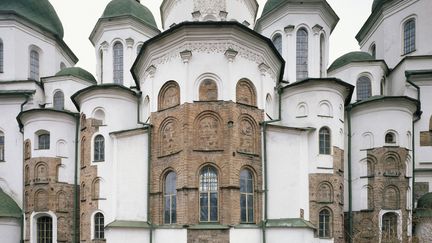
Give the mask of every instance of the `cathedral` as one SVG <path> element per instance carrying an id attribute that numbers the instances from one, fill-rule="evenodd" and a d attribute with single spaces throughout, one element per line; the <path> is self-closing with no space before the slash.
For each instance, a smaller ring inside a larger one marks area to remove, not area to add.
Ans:
<path id="1" fill-rule="evenodd" d="M 432 242 L 432 31 L 432 0 L 374 0 L 369 17 L 355 36 L 361 51 L 350 52 L 329 63 L 329 44 L 331 34 L 339 22 L 339 17 L 326 0 L 267 0 L 259 17 L 257 0 L 163 0 L 160 7 L 161 29 L 157 26 L 152 12 L 138 0 L 111 0 L 89 34 L 96 62 L 96 75 L 76 66 L 78 58 L 63 39 L 63 25 L 49 0 L 0 0 L 0 242 L 5 243 L 122 243 L 126 242 L 171 243 L 349 243 Z"/>

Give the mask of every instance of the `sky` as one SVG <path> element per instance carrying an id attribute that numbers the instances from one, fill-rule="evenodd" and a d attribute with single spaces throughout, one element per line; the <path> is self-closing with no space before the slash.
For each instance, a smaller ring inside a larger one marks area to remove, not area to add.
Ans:
<path id="1" fill-rule="evenodd" d="M 50 0 L 63 24 L 64 32 L 64 40 L 79 59 L 78 66 L 83 68 L 94 74 L 96 69 L 96 60 L 94 48 L 88 38 L 98 19 L 102 14 L 106 6 L 111 0 Z M 371 12 L 371 8 L 373 0 L 326 0 L 341 19 L 330 37 L 330 64 L 338 57 L 348 52 L 360 50 L 355 38 L 355 36 L 367 19 Z M 159 8 L 162 0 L 141 0 L 141 4 L 147 6 L 152 12 L 160 30 L 161 26 L 160 13 Z M 262 9 L 267 0 L 257 0 L 259 5 L 258 18 L 261 14 Z"/>

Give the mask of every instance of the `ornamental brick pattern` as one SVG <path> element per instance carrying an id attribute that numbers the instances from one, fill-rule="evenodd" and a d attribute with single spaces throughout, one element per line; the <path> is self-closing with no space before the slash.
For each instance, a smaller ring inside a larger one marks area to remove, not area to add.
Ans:
<path id="1" fill-rule="evenodd" d="M 334 238 L 335 243 L 344 242 L 344 214 L 343 210 L 344 198 L 344 180 L 343 175 L 344 151 L 337 147 L 333 147 L 333 173 L 328 173 L 310 174 L 309 178 L 310 222 L 317 227 L 316 236 L 319 237 L 319 212 L 324 209 L 331 211 L 330 226 L 330 238 Z"/>
<path id="2" fill-rule="evenodd" d="M 177 225 L 190 225 L 199 224 L 199 172 L 206 165 L 214 166 L 218 172 L 218 223 L 228 225 L 240 224 L 240 170 L 246 168 L 254 174 L 254 222 L 259 224 L 261 217 L 262 187 L 261 142 L 259 122 L 263 121 L 263 112 L 255 107 L 224 101 L 215 101 L 211 102 L 200 102 L 188 103 L 157 112 L 152 113 L 151 118 L 153 128 L 150 200 L 152 222 L 158 225 L 163 224 L 163 204 L 164 178 L 169 171 L 175 171 L 177 175 Z M 228 242 L 228 232 L 221 230 L 190 230 L 188 234 L 189 242 Z M 248 126 L 242 127 L 246 121 Z M 167 129 L 167 124 L 173 124 Z"/>

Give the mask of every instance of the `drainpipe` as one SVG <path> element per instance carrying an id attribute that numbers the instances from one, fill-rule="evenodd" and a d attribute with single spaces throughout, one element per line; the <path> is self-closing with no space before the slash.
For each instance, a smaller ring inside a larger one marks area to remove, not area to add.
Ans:
<path id="1" fill-rule="evenodd" d="M 80 120 L 80 116 L 81 115 L 77 114 L 75 116 L 76 120 L 75 143 L 75 157 L 74 178 L 74 195 L 73 222 L 73 228 L 74 232 L 73 237 L 73 242 L 78 243 L 80 238 L 79 236 L 77 220 L 78 218 L 78 209 L 79 199 L 78 186 L 79 188 L 78 179 L 78 165 L 79 161 L 78 159 L 78 155 L 79 145 L 78 147 L 79 141 L 79 134 Z"/>
<path id="2" fill-rule="evenodd" d="M 141 122 L 140 119 L 140 106 L 142 98 L 142 94 L 140 91 L 139 96 L 139 98 L 137 104 L 137 123 L 143 125 L 148 129 L 148 148 L 147 146 L 148 152 L 148 166 L 147 177 L 148 175 L 147 182 L 147 223 L 148 223 L 150 227 L 150 231 L 149 242 L 152 243 L 153 241 L 153 229 L 154 231 L 153 224 L 151 219 L 150 210 L 150 196 L 151 176 L 151 145 L 152 139 L 151 141 L 152 133 L 152 125 L 151 123 Z"/>
<path id="3" fill-rule="evenodd" d="M 353 227 L 352 205 L 352 181 L 351 162 L 352 164 L 351 157 L 352 138 L 351 121 L 351 113 L 352 107 L 350 104 L 347 108 L 348 129 L 348 152 L 347 156 L 348 162 L 348 194 L 349 198 L 348 207 L 348 220 L 349 218 L 348 227 L 349 232 L 348 236 L 349 238 L 347 242 L 352 243 Z"/>
<path id="4" fill-rule="evenodd" d="M 266 226 L 268 214 L 268 193 L 267 180 L 268 176 L 267 163 L 267 146 L 266 131 L 267 125 L 273 123 L 281 121 L 281 96 L 283 92 L 283 90 L 281 86 L 281 83 L 277 88 L 278 93 L 279 97 L 278 112 L 278 119 L 274 120 L 267 121 L 263 121 L 261 124 L 262 128 L 263 144 L 263 158 L 264 180 L 264 215 L 262 225 L 262 239 L 263 243 L 266 243 Z"/>

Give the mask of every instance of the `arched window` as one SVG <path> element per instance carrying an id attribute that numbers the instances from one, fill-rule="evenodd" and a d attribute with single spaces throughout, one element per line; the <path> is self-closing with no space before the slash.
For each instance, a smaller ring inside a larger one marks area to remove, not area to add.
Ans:
<path id="1" fill-rule="evenodd" d="M 210 79 L 205 79 L 207 80 L 202 81 L 199 88 L 199 100 L 202 101 L 214 101 L 218 99 L 218 88 L 216 82 Z"/>
<path id="2" fill-rule="evenodd" d="M 60 70 L 62 70 L 66 68 L 66 67 L 65 63 L 61 62 L 60 65 Z"/>
<path id="3" fill-rule="evenodd" d="M 364 76 L 361 76 L 357 81 L 356 87 L 357 91 L 357 99 L 358 101 L 366 99 L 370 97 L 371 97 L 371 81 L 368 77 Z"/>
<path id="4" fill-rule="evenodd" d="M 319 153 L 322 154 L 330 154 L 331 152 L 331 134 L 329 128 L 325 127 L 324 127 L 319 130 Z"/>
<path id="5" fill-rule="evenodd" d="M 396 143 L 396 137 L 394 133 L 392 132 L 388 132 L 385 136 L 385 143 L 392 144 Z"/>
<path id="6" fill-rule="evenodd" d="M 64 108 L 64 95 L 62 91 L 56 91 L 53 97 L 53 105 L 54 109 L 59 110 L 63 110 Z"/>
<path id="7" fill-rule="evenodd" d="M 414 19 L 410 19 L 404 23 L 404 54 L 407 54 L 412 52 L 415 51 L 416 28 L 416 24 Z"/>
<path id="8" fill-rule="evenodd" d="M 241 223 L 253 223 L 254 221 L 254 197 L 253 178 L 252 174 L 249 170 L 245 169 L 240 172 L 240 199 L 241 219 Z"/>
<path id="9" fill-rule="evenodd" d="M 3 132 L 1 130 L 0 132 L 0 161 L 5 161 L 5 137 Z"/>
<path id="10" fill-rule="evenodd" d="M 33 80 L 39 80 L 39 53 L 35 50 L 31 50 L 30 53 L 30 79 Z"/>
<path id="11" fill-rule="evenodd" d="M 52 218 L 48 216 L 42 216 L 44 217 L 39 217 L 37 220 L 37 243 L 52 243 L 53 241 L 53 233 Z"/>
<path id="12" fill-rule="evenodd" d="M 0 73 L 3 73 L 4 71 L 4 49 L 2 40 L 0 38 Z"/>
<path id="13" fill-rule="evenodd" d="M 375 43 L 371 45 L 370 49 L 370 53 L 373 58 L 376 59 L 376 44 Z"/>
<path id="14" fill-rule="evenodd" d="M 104 141 L 104 137 L 101 135 L 97 135 L 94 139 L 94 161 L 97 162 L 104 161 L 104 152 L 105 148 Z"/>
<path id="15" fill-rule="evenodd" d="M 38 144 L 38 149 L 42 150 L 43 149 L 50 149 L 50 136 L 49 132 L 42 130 L 37 132 Z"/>
<path id="16" fill-rule="evenodd" d="M 218 222 L 218 177 L 217 172 L 215 168 L 211 166 L 206 166 L 201 170 L 200 175 L 200 183 L 199 187 L 200 195 L 200 222 Z"/>
<path id="17" fill-rule="evenodd" d="M 113 50 L 113 79 L 115 84 L 123 84 L 123 46 L 120 42 L 116 42 L 114 45 Z"/>
<path id="18" fill-rule="evenodd" d="M 282 36 L 279 34 L 275 34 L 272 40 L 272 41 L 275 47 L 280 54 L 282 54 Z"/>
<path id="19" fill-rule="evenodd" d="M 398 243 L 397 226 L 397 222 L 398 216 L 394 213 L 385 213 L 382 217 L 382 242 L 395 242 L 395 239 Z"/>
<path id="20" fill-rule="evenodd" d="M 138 56 L 142 48 L 143 44 L 139 44 L 137 47 L 137 53 L 136 53 Z"/>
<path id="21" fill-rule="evenodd" d="M 319 212 L 319 237 L 322 238 L 330 238 L 331 236 L 331 214 L 329 210 L 328 209 L 324 209 Z"/>
<path id="22" fill-rule="evenodd" d="M 367 201 L 368 205 L 368 209 L 374 209 L 374 194 L 373 187 L 371 186 L 367 186 L 367 197 L 368 195 Z"/>
<path id="23" fill-rule="evenodd" d="M 297 80 L 301 80 L 307 78 L 308 76 L 308 32 L 303 28 L 302 28 L 297 31 L 296 50 L 296 74 Z"/>
<path id="24" fill-rule="evenodd" d="M 320 73 L 321 77 L 324 77 L 325 73 L 325 41 L 324 34 L 321 34 L 320 39 Z"/>
<path id="25" fill-rule="evenodd" d="M 101 83 L 103 83 L 103 71 L 104 59 L 103 50 L 100 50 L 99 53 L 99 57 L 100 61 L 99 65 L 100 77 Z"/>
<path id="26" fill-rule="evenodd" d="M 176 223 L 176 173 L 172 171 L 167 174 L 167 175 L 165 179 L 164 196 L 164 223 L 167 224 L 172 224 Z"/>
<path id="27" fill-rule="evenodd" d="M 94 215 L 94 239 L 104 239 L 104 215 L 101 213 L 99 212 Z"/>

